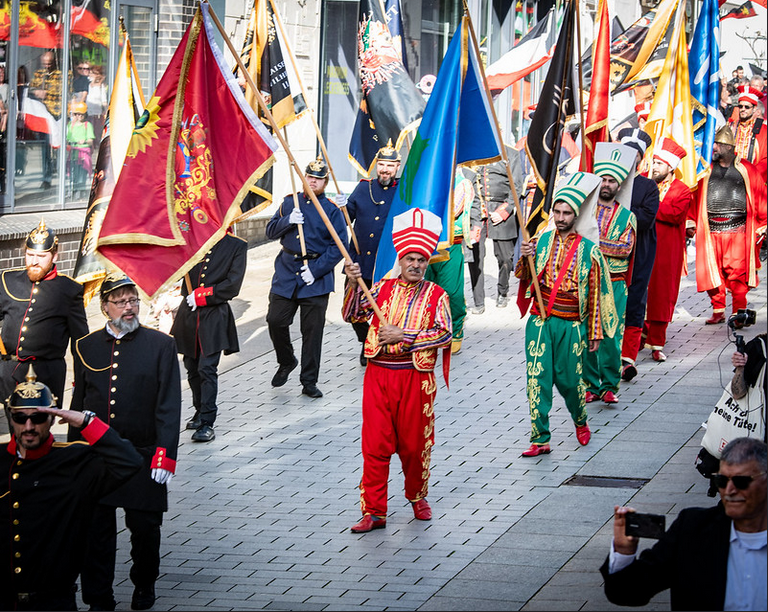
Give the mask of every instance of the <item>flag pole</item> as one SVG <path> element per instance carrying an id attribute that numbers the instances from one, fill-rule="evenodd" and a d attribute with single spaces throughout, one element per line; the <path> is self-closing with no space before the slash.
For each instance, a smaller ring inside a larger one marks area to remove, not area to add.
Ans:
<path id="1" fill-rule="evenodd" d="M 586 146 L 586 141 L 585 124 L 583 102 L 583 94 L 584 90 L 583 79 L 582 44 L 581 29 L 580 25 L 581 21 L 580 17 L 579 0 L 573 0 L 574 4 L 574 9 L 576 13 L 577 39 L 578 66 L 579 82 L 579 106 L 580 124 L 582 143 L 582 150 L 581 154 L 584 155 L 584 150 Z M 593 41 L 593 53 L 592 57 L 593 67 L 593 76 L 594 74 L 594 53 L 595 45 Z M 598 0 L 598 9 L 601 2 L 606 0 Z"/>
<path id="2" fill-rule="evenodd" d="M 515 202 L 515 208 L 519 227 L 523 241 L 529 242 L 530 238 L 522 214 L 519 196 L 517 192 L 511 172 L 510 162 L 507 156 L 505 143 L 501 135 L 501 131 L 482 63 L 478 61 L 484 87 L 494 121 L 497 136 L 501 145 L 501 158 L 504 163 L 508 180 Z M 546 312 L 541 294 L 533 257 L 527 255 L 526 260 L 530 269 L 532 285 L 534 289 L 541 316 L 546 318 Z M 464 9 L 468 22 L 469 30 L 476 56 L 480 59 L 480 53 L 475 33 L 466 0 L 464 0 Z"/>
<path id="3" fill-rule="evenodd" d="M 228 48 L 234 57 L 248 85 L 252 90 L 262 112 L 273 128 L 274 136 L 278 139 L 295 171 L 300 178 L 306 194 L 312 202 L 344 259 L 346 263 L 352 263 L 351 257 L 323 208 L 308 183 L 304 174 L 300 169 L 287 143 L 280 133 L 279 129 L 259 90 L 234 47 L 229 37 L 208 0 L 202 0 L 209 6 L 209 15 L 219 31 Z M 373 310 L 383 324 L 388 325 L 388 321 L 376 303 L 362 278 L 357 278 L 358 283 Z"/>
<path id="4" fill-rule="evenodd" d="M 287 48 L 289 56 L 301 89 L 303 97 L 308 106 L 308 110 L 311 117 L 320 146 L 336 189 L 337 194 L 342 193 L 335 175 L 323 137 L 315 116 L 314 109 L 309 107 L 308 96 L 303 84 L 298 68 L 296 64 L 294 55 L 284 29 L 278 12 L 272 0 L 268 0 L 272 8 L 273 15 L 281 32 Z M 345 219 L 356 251 L 360 255 L 360 248 L 348 213 L 347 206 L 341 207 Z"/>
<path id="5" fill-rule="evenodd" d="M 294 205 L 294 210 L 300 210 L 298 195 L 296 188 L 293 167 L 289 168 L 289 169 Z M 303 224 L 297 224 L 298 228 L 301 252 L 302 256 L 306 256 L 307 252 L 303 228 Z M 283 129 L 286 146 L 288 145 L 288 134 L 285 125 Z"/>

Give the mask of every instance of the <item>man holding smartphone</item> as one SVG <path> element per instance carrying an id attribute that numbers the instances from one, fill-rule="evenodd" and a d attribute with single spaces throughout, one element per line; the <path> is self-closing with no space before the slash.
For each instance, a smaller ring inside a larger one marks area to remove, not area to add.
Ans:
<path id="1" fill-rule="evenodd" d="M 723 450 L 718 474 L 713 474 L 722 502 L 713 508 L 689 508 L 684 510 L 654 546 L 644 551 L 635 559 L 639 538 L 626 535 L 627 516 L 635 509 L 616 506 L 614 513 L 614 534 L 610 553 L 600 570 L 605 580 L 604 588 L 607 599 L 617 605 L 644 606 L 659 592 L 670 588 L 671 610 L 765 610 L 767 595 L 766 580 L 766 536 L 768 524 L 766 474 L 768 470 L 766 445 L 761 439 L 743 437 L 732 440 Z"/>

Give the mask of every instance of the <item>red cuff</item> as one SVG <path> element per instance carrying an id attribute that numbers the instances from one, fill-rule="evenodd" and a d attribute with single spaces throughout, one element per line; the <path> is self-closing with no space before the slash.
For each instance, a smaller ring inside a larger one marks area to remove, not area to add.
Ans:
<path id="1" fill-rule="evenodd" d="M 200 287 L 194 290 L 194 298 L 196 306 L 203 306 L 207 305 L 206 297 L 213 295 L 213 287 Z"/>
<path id="2" fill-rule="evenodd" d="M 91 445 L 100 440 L 110 427 L 108 425 L 97 417 L 93 417 L 88 425 L 81 430 L 81 434 L 86 441 Z"/>
<path id="3" fill-rule="evenodd" d="M 150 466 L 152 468 L 158 468 L 167 470 L 172 473 L 175 474 L 176 461 L 167 457 L 167 450 L 164 448 L 158 447 L 152 459 Z"/>
<path id="4" fill-rule="evenodd" d="M 506 204 L 502 207 L 497 208 L 496 212 L 501 216 L 503 220 L 505 220 L 509 218 L 511 214 L 509 210 L 507 208 L 508 204 L 507 206 Z"/>

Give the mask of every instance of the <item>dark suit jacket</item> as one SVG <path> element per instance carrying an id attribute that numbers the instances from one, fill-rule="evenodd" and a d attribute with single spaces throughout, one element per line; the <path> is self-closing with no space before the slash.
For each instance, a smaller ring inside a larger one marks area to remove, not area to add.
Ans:
<path id="1" fill-rule="evenodd" d="M 641 175 L 637 175 L 634 180 L 630 207 L 637 219 L 636 242 L 631 283 L 629 284 L 626 311 L 626 326 L 642 327 L 644 321 L 648 286 L 655 258 L 657 237 L 655 220 L 660 204 L 658 187 L 654 181 Z"/>
<path id="2" fill-rule="evenodd" d="M 645 606 L 653 596 L 666 589 L 671 589 L 671 610 L 723 610 L 725 597 L 731 521 L 725 513 L 721 503 L 715 507 L 684 509 L 665 534 L 652 548 L 643 551 L 631 565 L 613 574 L 608 574 L 608 558 L 600 569 L 605 581 L 604 588 L 606 596 L 612 603 L 625 606 Z"/>

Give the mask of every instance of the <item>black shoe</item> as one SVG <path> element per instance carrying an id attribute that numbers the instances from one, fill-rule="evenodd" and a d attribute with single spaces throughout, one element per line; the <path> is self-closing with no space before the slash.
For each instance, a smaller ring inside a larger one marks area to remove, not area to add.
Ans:
<path id="1" fill-rule="evenodd" d="M 147 610 L 153 607 L 156 598 L 155 595 L 155 590 L 153 586 L 151 587 L 136 587 L 133 593 L 131 607 L 134 610 Z"/>
<path id="2" fill-rule="evenodd" d="M 630 362 L 623 362 L 621 373 L 621 379 L 628 382 L 632 380 L 638 373 L 636 366 Z"/>
<path id="3" fill-rule="evenodd" d="M 196 430 L 200 428 L 202 424 L 202 422 L 199 416 L 195 416 L 186 423 L 186 430 Z"/>
<path id="4" fill-rule="evenodd" d="M 509 299 L 506 295 L 500 295 L 497 297 L 496 306 L 498 308 L 504 308 L 508 305 Z"/>
<path id="5" fill-rule="evenodd" d="M 364 354 L 364 343 L 360 354 L 359 361 L 361 366 L 367 366 L 367 361 L 368 361 Z"/>
<path id="6" fill-rule="evenodd" d="M 297 366 L 298 362 L 294 356 L 293 363 L 286 365 L 280 365 L 271 382 L 273 387 L 278 387 L 283 386 L 287 382 L 290 372 L 294 370 Z"/>
<path id="7" fill-rule="evenodd" d="M 207 442 L 211 441 L 215 438 L 215 434 L 214 429 L 211 425 L 206 424 L 202 424 L 195 432 L 191 437 L 191 440 L 197 442 Z"/>
<path id="8" fill-rule="evenodd" d="M 91 604 L 89 608 L 90 611 L 114 611 L 116 608 L 116 603 L 113 597 L 111 603 L 108 601 L 100 601 L 96 603 Z"/>
<path id="9" fill-rule="evenodd" d="M 303 386 L 302 390 L 302 394 L 306 395 L 312 398 L 319 398 L 323 397 L 323 393 L 318 389 L 316 385 L 312 384 L 313 385 L 307 385 Z"/>

